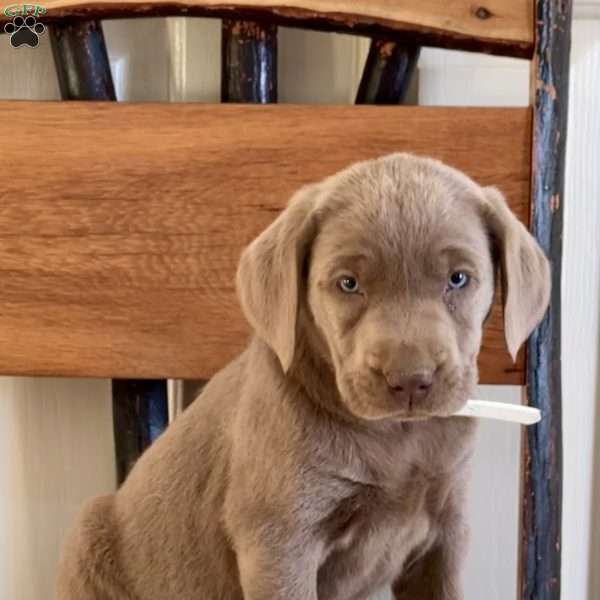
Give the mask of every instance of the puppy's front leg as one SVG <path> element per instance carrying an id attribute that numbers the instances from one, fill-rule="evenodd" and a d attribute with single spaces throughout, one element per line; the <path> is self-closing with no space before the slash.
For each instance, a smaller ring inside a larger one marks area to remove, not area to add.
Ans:
<path id="1" fill-rule="evenodd" d="M 317 600 L 317 559 L 315 550 L 304 540 L 289 535 L 278 540 L 272 538 L 279 536 L 267 530 L 242 541 L 236 540 L 238 564 L 244 600 Z"/>
<path id="2" fill-rule="evenodd" d="M 462 512 L 458 507 L 454 506 L 447 514 L 442 532 L 432 547 L 412 565 L 394 582 L 393 591 L 396 600 L 463 600 L 464 596 L 462 581 L 462 566 L 467 544 L 468 533 Z"/>

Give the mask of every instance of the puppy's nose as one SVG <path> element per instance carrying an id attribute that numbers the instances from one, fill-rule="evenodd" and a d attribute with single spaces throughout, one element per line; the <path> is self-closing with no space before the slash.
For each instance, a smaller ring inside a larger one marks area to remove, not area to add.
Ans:
<path id="1" fill-rule="evenodd" d="M 394 395 L 398 400 L 407 401 L 407 400 L 416 401 L 423 400 L 429 392 L 433 383 L 433 374 L 430 372 L 420 372 L 395 378 L 392 385 L 390 387 Z"/>

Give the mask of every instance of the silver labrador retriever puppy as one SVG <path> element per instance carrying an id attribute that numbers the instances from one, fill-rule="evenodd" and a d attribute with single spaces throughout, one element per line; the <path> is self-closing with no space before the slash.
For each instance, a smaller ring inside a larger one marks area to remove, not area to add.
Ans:
<path id="1" fill-rule="evenodd" d="M 464 490 L 475 425 L 470 420 L 447 416 L 459 409 L 474 390 L 483 323 L 493 301 L 496 266 L 502 271 L 507 344 L 513 356 L 543 315 L 549 299 L 549 268 L 544 254 L 496 189 L 482 188 L 459 172 L 433 160 L 398 154 L 359 164 L 295 194 L 286 210 L 243 252 L 236 281 L 243 310 L 255 333 L 246 351 L 214 377 L 197 400 L 141 458 L 118 493 L 96 499 L 86 507 L 65 548 L 58 583 L 59 600 L 362 600 L 383 586 L 391 585 L 398 600 L 461 600 L 461 563 L 465 551 Z"/>

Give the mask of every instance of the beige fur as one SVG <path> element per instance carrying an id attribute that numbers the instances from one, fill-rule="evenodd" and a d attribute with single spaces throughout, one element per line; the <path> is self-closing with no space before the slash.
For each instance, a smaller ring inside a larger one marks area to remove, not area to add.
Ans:
<path id="1" fill-rule="evenodd" d="M 65 548 L 58 584 L 59 600 L 362 600 L 383 586 L 392 584 L 397 600 L 457 600 L 462 598 L 461 565 L 465 547 L 464 492 L 474 428 L 472 420 L 445 417 L 462 406 L 475 387 L 482 326 L 492 302 L 496 261 L 502 267 L 507 343 L 513 355 L 541 318 L 549 299 L 549 264 L 527 230 L 515 219 L 498 191 L 480 187 L 464 175 L 435 161 L 398 154 L 356 165 L 322 182 L 302 189 L 275 222 L 242 253 L 237 281 L 242 307 L 256 333 L 245 352 L 213 378 L 196 401 L 141 458 L 118 493 L 89 502 Z M 466 288 L 451 289 L 447 279 L 457 270 L 472 277 Z"/>

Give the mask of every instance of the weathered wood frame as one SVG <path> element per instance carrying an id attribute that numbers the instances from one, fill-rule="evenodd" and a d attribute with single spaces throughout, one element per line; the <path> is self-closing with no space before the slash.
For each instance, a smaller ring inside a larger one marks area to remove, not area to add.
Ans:
<path id="1" fill-rule="evenodd" d="M 115 16 L 190 14 L 231 17 L 233 9 L 238 9 L 235 19 L 254 18 L 272 23 L 381 36 L 385 41 L 373 43 L 370 55 L 371 67 L 366 68 L 357 102 L 401 101 L 406 80 L 394 81 L 394 69 L 389 66 L 389 57 L 409 75 L 414 65 L 419 44 L 489 52 L 534 59 L 533 98 L 533 147 L 531 221 L 532 231 L 553 262 L 553 290 L 550 310 L 528 343 L 527 396 L 529 403 L 542 409 L 544 418 L 538 426 L 529 428 L 526 435 L 521 540 L 521 566 L 519 596 L 522 600 L 560 600 L 560 544 L 562 477 L 560 331 L 560 289 L 564 175 L 571 13 L 571 0 L 535 0 L 535 38 L 509 41 L 483 35 L 475 37 L 455 31 L 439 31 L 434 28 L 338 13 L 321 14 L 299 9 L 282 10 L 252 7 L 250 2 L 229 5 L 191 0 L 175 4 L 132 1 L 121 5 L 98 2 L 80 2 L 67 7 L 59 6 L 48 15 L 48 22 L 67 17 L 74 20 Z M 236 97 L 227 85 L 223 98 L 262 102 L 275 100 L 267 89 L 242 92 Z M 475 18 L 485 21 L 496 16 L 483 5 L 474 9 Z M 66 78 L 61 86 L 65 97 L 83 97 L 68 82 Z M 104 85 L 106 96 L 111 97 L 110 88 Z M 381 53 L 384 42 L 386 52 L 392 49 L 392 54 Z"/>
<path id="2" fill-rule="evenodd" d="M 561 590 L 562 448 L 561 337 L 561 286 L 565 159 L 567 127 L 572 6 L 572 0 L 536 0 L 536 42 L 532 73 L 532 93 L 534 100 L 531 215 L 531 230 L 552 262 L 552 293 L 550 307 L 542 323 L 529 339 L 527 361 L 527 398 L 529 404 L 541 409 L 544 418 L 537 426 L 528 428 L 524 440 L 524 477 L 522 499 L 520 599 L 525 600 L 560 600 Z"/>

